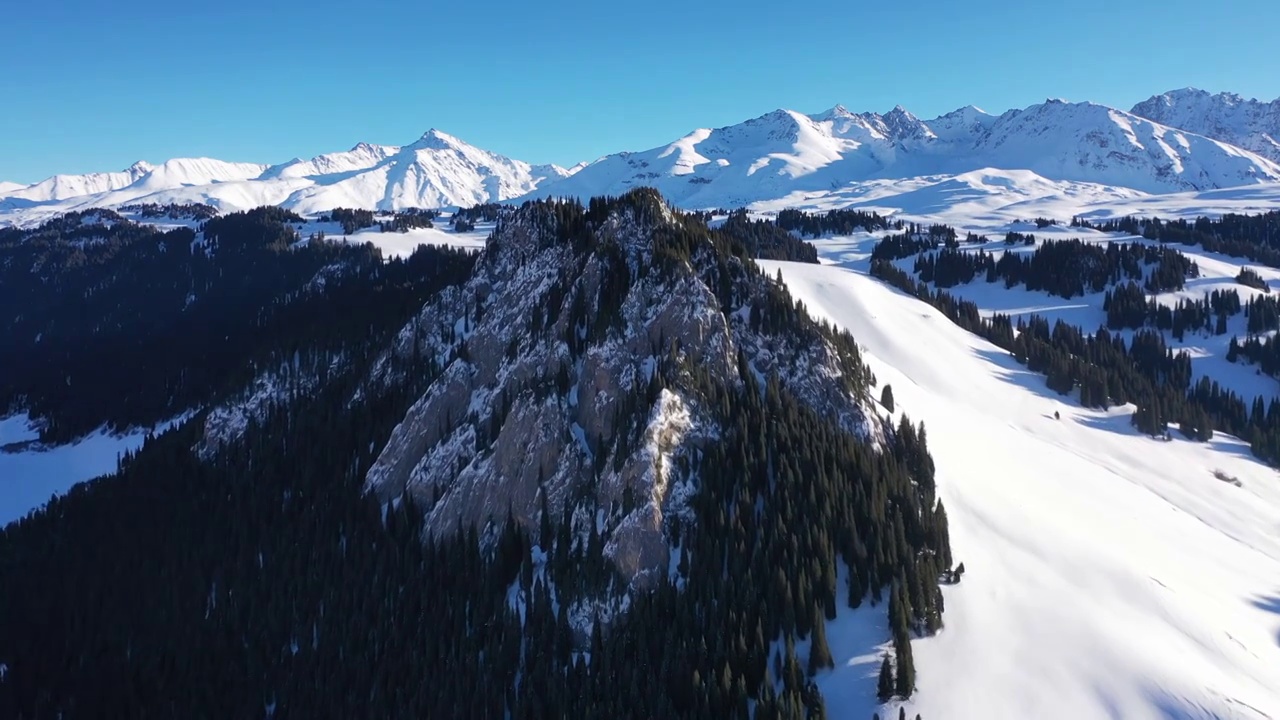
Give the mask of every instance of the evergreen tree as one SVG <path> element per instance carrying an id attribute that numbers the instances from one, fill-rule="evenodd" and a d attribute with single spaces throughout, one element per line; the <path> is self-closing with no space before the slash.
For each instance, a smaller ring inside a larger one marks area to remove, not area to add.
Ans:
<path id="1" fill-rule="evenodd" d="M 877 686 L 877 697 L 881 703 L 888 702 L 893 696 L 896 687 L 893 672 L 889 655 L 886 653 L 883 657 L 879 672 Z"/>
<path id="2" fill-rule="evenodd" d="M 825 618 L 823 613 L 817 612 L 813 620 L 813 626 L 808 663 L 808 675 L 814 675 L 820 670 L 834 667 L 834 661 L 828 644 L 825 627 Z"/>
<path id="3" fill-rule="evenodd" d="M 894 643 L 896 658 L 895 693 L 904 699 L 910 697 L 915 687 L 914 679 L 915 675 L 911 645 L 908 638 L 896 637 Z"/>

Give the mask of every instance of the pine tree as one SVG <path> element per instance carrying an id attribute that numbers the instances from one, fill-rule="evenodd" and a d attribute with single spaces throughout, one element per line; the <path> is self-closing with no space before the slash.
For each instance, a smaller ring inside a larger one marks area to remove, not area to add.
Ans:
<path id="1" fill-rule="evenodd" d="M 882 392 L 880 402 L 890 413 L 894 412 L 895 406 L 894 397 L 891 385 L 886 384 Z"/>
<path id="2" fill-rule="evenodd" d="M 883 656 L 878 678 L 877 689 L 877 697 L 881 703 L 888 702 L 893 696 L 895 685 L 895 681 L 889 655 L 886 652 Z"/>
<path id="3" fill-rule="evenodd" d="M 914 680 L 915 674 L 912 650 L 910 641 L 908 637 L 897 636 L 895 640 L 896 661 L 895 688 L 896 694 L 905 699 L 909 697 L 914 690 Z"/>
<path id="4" fill-rule="evenodd" d="M 808 663 L 808 672 L 810 676 L 815 675 L 820 670 L 834 667 L 834 661 L 828 643 L 826 634 L 824 614 L 820 611 L 815 610 Z"/>

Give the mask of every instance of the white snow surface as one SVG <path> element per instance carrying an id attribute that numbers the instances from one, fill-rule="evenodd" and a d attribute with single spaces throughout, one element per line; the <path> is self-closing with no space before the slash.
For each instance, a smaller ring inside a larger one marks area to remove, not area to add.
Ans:
<path id="1" fill-rule="evenodd" d="M 16 521 L 47 503 L 52 496 L 64 494 L 76 484 L 116 471 L 118 458 L 125 452 L 140 447 L 149 433 L 144 429 L 135 430 L 123 435 L 115 435 L 99 430 L 73 443 L 54 447 L 45 447 L 36 442 L 37 435 L 26 415 L 20 414 L 0 419 L 0 527 Z M 176 420 L 158 425 L 154 430 L 158 434 L 174 424 Z"/>
<path id="2" fill-rule="evenodd" d="M 477 225 L 474 231 L 458 233 L 448 228 L 443 222 L 439 222 L 435 228 L 412 228 L 404 232 L 380 232 L 376 227 L 364 229 L 349 236 L 329 235 L 330 239 L 344 236 L 347 242 L 356 243 L 370 242 L 381 250 L 385 258 L 410 256 L 420 245 L 446 246 L 470 250 L 483 250 L 487 239 L 493 229 L 494 223 L 482 223 Z"/>
<path id="3" fill-rule="evenodd" d="M 816 192 L 795 192 L 777 199 L 752 203 L 751 211 L 766 216 L 788 207 L 818 212 L 842 208 L 861 209 L 925 224 L 937 222 L 952 225 L 958 229 L 986 233 L 1002 233 L 1010 229 L 1039 232 L 1026 221 L 1039 217 L 1051 218 L 1065 224 L 1075 216 L 1098 222 L 1126 216 L 1193 219 L 1202 216 L 1217 217 L 1227 213 L 1257 214 L 1280 208 L 1280 181 L 1220 189 L 1166 193 L 1147 193 L 1119 186 L 1051 180 L 1029 171 L 987 168 L 957 175 L 925 176 L 858 183 L 839 190 Z"/>
<path id="4" fill-rule="evenodd" d="M 958 328 L 929 306 L 871 279 L 856 255 L 819 243 L 828 265 L 760 262 L 770 274 L 780 269 L 790 290 L 813 313 L 853 332 L 880 382 L 892 385 L 898 410 L 925 423 L 951 528 L 953 553 L 967 568 L 962 583 L 946 588 L 945 628 L 939 635 L 914 642 L 919 689 L 907 706 L 907 715 L 951 719 L 1080 718 L 1280 718 L 1280 476 L 1251 458 L 1247 445 L 1219 433 L 1207 446 L 1178 439 L 1166 443 L 1138 435 L 1130 426 L 1131 406 L 1103 411 L 1083 409 L 991 344 Z M 844 611 L 827 629 L 838 667 L 818 677 L 832 718 L 869 718 L 879 657 L 889 637 L 879 609 L 874 613 Z M 1241 487 L 1215 478 L 1215 471 L 1240 480 Z M 897 717 L 893 704 L 879 710 L 881 717 Z"/>

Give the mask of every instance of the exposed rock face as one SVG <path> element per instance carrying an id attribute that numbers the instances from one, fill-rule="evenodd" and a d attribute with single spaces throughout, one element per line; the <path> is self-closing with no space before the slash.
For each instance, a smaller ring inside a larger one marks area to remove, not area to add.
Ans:
<path id="1" fill-rule="evenodd" d="M 750 261 L 730 254 L 703 225 L 673 214 L 652 191 L 638 191 L 616 201 L 577 205 L 529 203 L 503 221 L 488 243 L 470 284 L 443 293 L 400 332 L 391 354 L 433 353 L 445 371 L 407 413 L 366 478 L 367 488 L 385 502 L 408 493 L 427 514 L 429 532 L 443 534 L 472 523 L 492 537 L 509 514 L 536 533 L 544 501 L 551 513 L 572 513 L 584 547 L 594 542 L 634 588 L 648 586 L 671 566 L 670 518 L 694 521 L 689 502 L 698 485 L 691 460 L 719 435 L 716 414 L 695 379 L 741 388 L 743 363 L 762 380 L 775 375 L 800 398 L 859 434 L 876 434 L 859 398 L 849 393 L 853 378 L 866 371 L 850 349 L 830 344 L 809 321 L 779 330 L 786 320 L 767 325 L 758 315 L 767 296 L 785 297 L 785 290 L 761 274 Z M 371 381 L 385 382 L 388 363 L 382 363 Z M 686 249 L 687 257 L 671 252 L 673 244 Z"/>

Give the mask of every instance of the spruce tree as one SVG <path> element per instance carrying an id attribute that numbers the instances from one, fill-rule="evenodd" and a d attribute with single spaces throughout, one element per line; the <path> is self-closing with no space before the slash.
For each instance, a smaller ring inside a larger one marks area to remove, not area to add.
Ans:
<path id="1" fill-rule="evenodd" d="M 912 650 L 909 638 L 899 636 L 895 638 L 896 663 L 895 684 L 896 694 L 904 699 L 909 698 L 914 689 L 914 680 L 915 674 Z"/>
<path id="2" fill-rule="evenodd" d="M 834 661 L 828 643 L 825 628 L 825 620 L 822 612 L 815 609 L 808 662 L 808 672 L 810 676 L 815 675 L 820 670 L 834 667 Z"/>
<path id="3" fill-rule="evenodd" d="M 895 686 L 895 682 L 889 654 L 885 653 L 883 656 L 878 678 L 877 689 L 877 697 L 881 703 L 888 702 L 893 696 Z"/>

